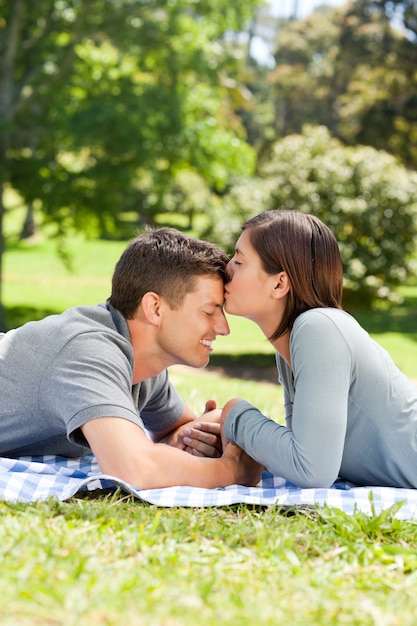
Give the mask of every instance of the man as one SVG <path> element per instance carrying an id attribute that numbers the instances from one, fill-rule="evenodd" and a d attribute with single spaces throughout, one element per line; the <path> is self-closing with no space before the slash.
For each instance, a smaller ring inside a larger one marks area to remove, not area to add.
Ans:
<path id="1" fill-rule="evenodd" d="M 61 314 L 30 323 L 0 336 L 0 456 L 50 454 L 79 457 L 92 450 L 103 472 L 143 489 L 179 485 L 187 485 L 211 488 L 235 483 L 254 484 L 259 480 L 261 468 L 236 446 L 225 443 L 222 456 L 218 458 L 219 414 L 213 401 L 207 403 L 206 412 L 192 430 L 193 454 L 187 454 L 183 430 L 194 426 L 196 417 L 180 398 L 168 378 L 167 367 L 177 363 L 203 368 L 208 362 L 215 336 L 229 334 L 229 328 L 223 312 L 224 278 L 227 259 L 222 251 L 213 245 L 185 235 L 174 229 L 164 228 L 147 232 L 131 242 L 117 263 L 112 281 L 112 293 L 106 304 L 74 307 Z"/>

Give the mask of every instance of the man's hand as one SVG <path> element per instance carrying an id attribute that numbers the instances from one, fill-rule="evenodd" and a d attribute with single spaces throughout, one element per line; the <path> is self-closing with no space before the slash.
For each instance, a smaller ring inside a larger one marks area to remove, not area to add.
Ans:
<path id="1" fill-rule="evenodd" d="M 242 475 L 238 482 L 240 484 L 251 486 L 255 486 L 259 483 L 264 467 L 248 455 L 246 453 L 243 449 L 227 440 L 224 434 L 224 424 L 228 414 L 233 407 L 239 402 L 241 401 L 241 398 L 233 398 L 226 403 L 221 412 L 220 423 L 222 447 L 223 451 L 223 458 L 226 459 L 230 458 L 234 463 L 236 463 L 242 473 Z"/>
<path id="2" fill-rule="evenodd" d="M 235 483 L 248 486 L 255 486 L 259 483 L 264 467 L 253 459 L 242 449 L 238 446 L 234 444 L 226 442 L 222 458 L 226 461 L 230 461 L 235 467 L 235 472 L 237 476 Z"/>
<path id="3" fill-rule="evenodd" d="M 213 422 L 204 422 L 199 420 L 190 424 L 183 428 L 179 438 L 182 442 L 184 450 L 196 456 L 202 456 L 214 458 L 220 457 L 222 453 L 222 448 L 220 432 L 220 424 Z"/>

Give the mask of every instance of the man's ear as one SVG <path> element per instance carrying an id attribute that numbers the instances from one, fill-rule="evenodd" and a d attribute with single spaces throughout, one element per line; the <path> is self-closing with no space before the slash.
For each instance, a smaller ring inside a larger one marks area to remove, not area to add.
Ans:
<path id="1" fill-rule="evenodd" d="M 288 276 L 286 272 L 283 271 L 277 274 L 275 278 L 275 282 L 273 292 L 273 298 L 279 299 L 287 295 L 290 290 L 290 282 Z"/>
<path id="2" fill-rule="evenodd" d="M 141 303 L 141 307 L 144 315 L 148 322 L 155 325 L 159 325 L 161 321 L 161 297 L 154 292 L 148 292 L 144 294 Z"/>

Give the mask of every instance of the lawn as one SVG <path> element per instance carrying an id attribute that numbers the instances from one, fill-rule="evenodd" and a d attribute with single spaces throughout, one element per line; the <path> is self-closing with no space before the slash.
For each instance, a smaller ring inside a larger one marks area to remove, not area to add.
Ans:
<path id="1" fill-rule="evenodd" d="M 389 513 L 372 519 L 360 514 L 349 517 L 336 510 L 325 509 L 288 516 L 275 507 L 264 510 L 244 506 L 207 509 L 159 509 L 116 494 L 85 500 L 75 498 L 65 503 L 50 502 L 36 505 L 1 505 L 0 548 L 2 561 L 0 615 L 1 625 L 78 626 L 128 624 L 132 626 L 216 625 L 245 626 L 249 624 L 333 625 L 348 624 L 414 626 L 417 612 L 417 536 L 415 524 L 395 521 Z"/>
<path id="2" fill-rule="evenodd" d="M 0 503 L 0 549 L 2 568 L 0 579 L 0 624 L 7 626 L 88 626 L 92 625 L 171 626 L 268 624 L 414 626 L 417 612 L 417 524 L 395 520 L 393 510 L 369 517 L 359 513 L 349 517 L 337 509 L 298 510 L 291 515 L 279 509 L 242 506 L 207 509 L 157 508 L 117 492 L 78 496 L 65 503 L 53 501 L 28 505 Z M 59 263 L 51 243 L 30 243 L 6 253 L 4 295 L 10 326 L 77 304 L 93 304 L 108 297 L 111 271 L 125 244 L 114 242 L 85 242 L 79 239 L 70 243 L 74 254 L 72 274 Z M 274 418 L 281 419 L 281 390 L 273 382 L 273 353 L 253 324 L 231 317 L 232 334 L 217 340 L 211 366 L 202 372 L 174 366 L 170 374 L 184 396 L 197 412 L 202 410 L 206 397 L 216 397 L 220 406 L 229 396 L 245 396 Z M 362 314 L 361 322 L 390 352 L 408 376 L 417 380 L 416 340 L 417 287 L 412 285 L 404 288 L 405 303 L 391 311 Z"/>

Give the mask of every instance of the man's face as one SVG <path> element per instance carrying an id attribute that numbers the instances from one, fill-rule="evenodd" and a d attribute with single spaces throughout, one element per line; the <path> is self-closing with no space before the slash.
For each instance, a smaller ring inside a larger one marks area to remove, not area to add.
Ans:
<path id="1" fill-rule="evenodd" d="M 218 335 L 228 335 L 230 330 L 223 311 L 224 293 L 223 280 L 211 276 L 196 277 L 196 287 L 194 291 L 186 295 L 182 304 L 179 308 L 173 310 L 164 302 L 162 321 L 158 338 L 160 350 L 164 352 L 169 365 L 182 364 L 199 368 L 204 367 L 209 362 L 210 354 L 213 350 L 212 343 Z"/>

